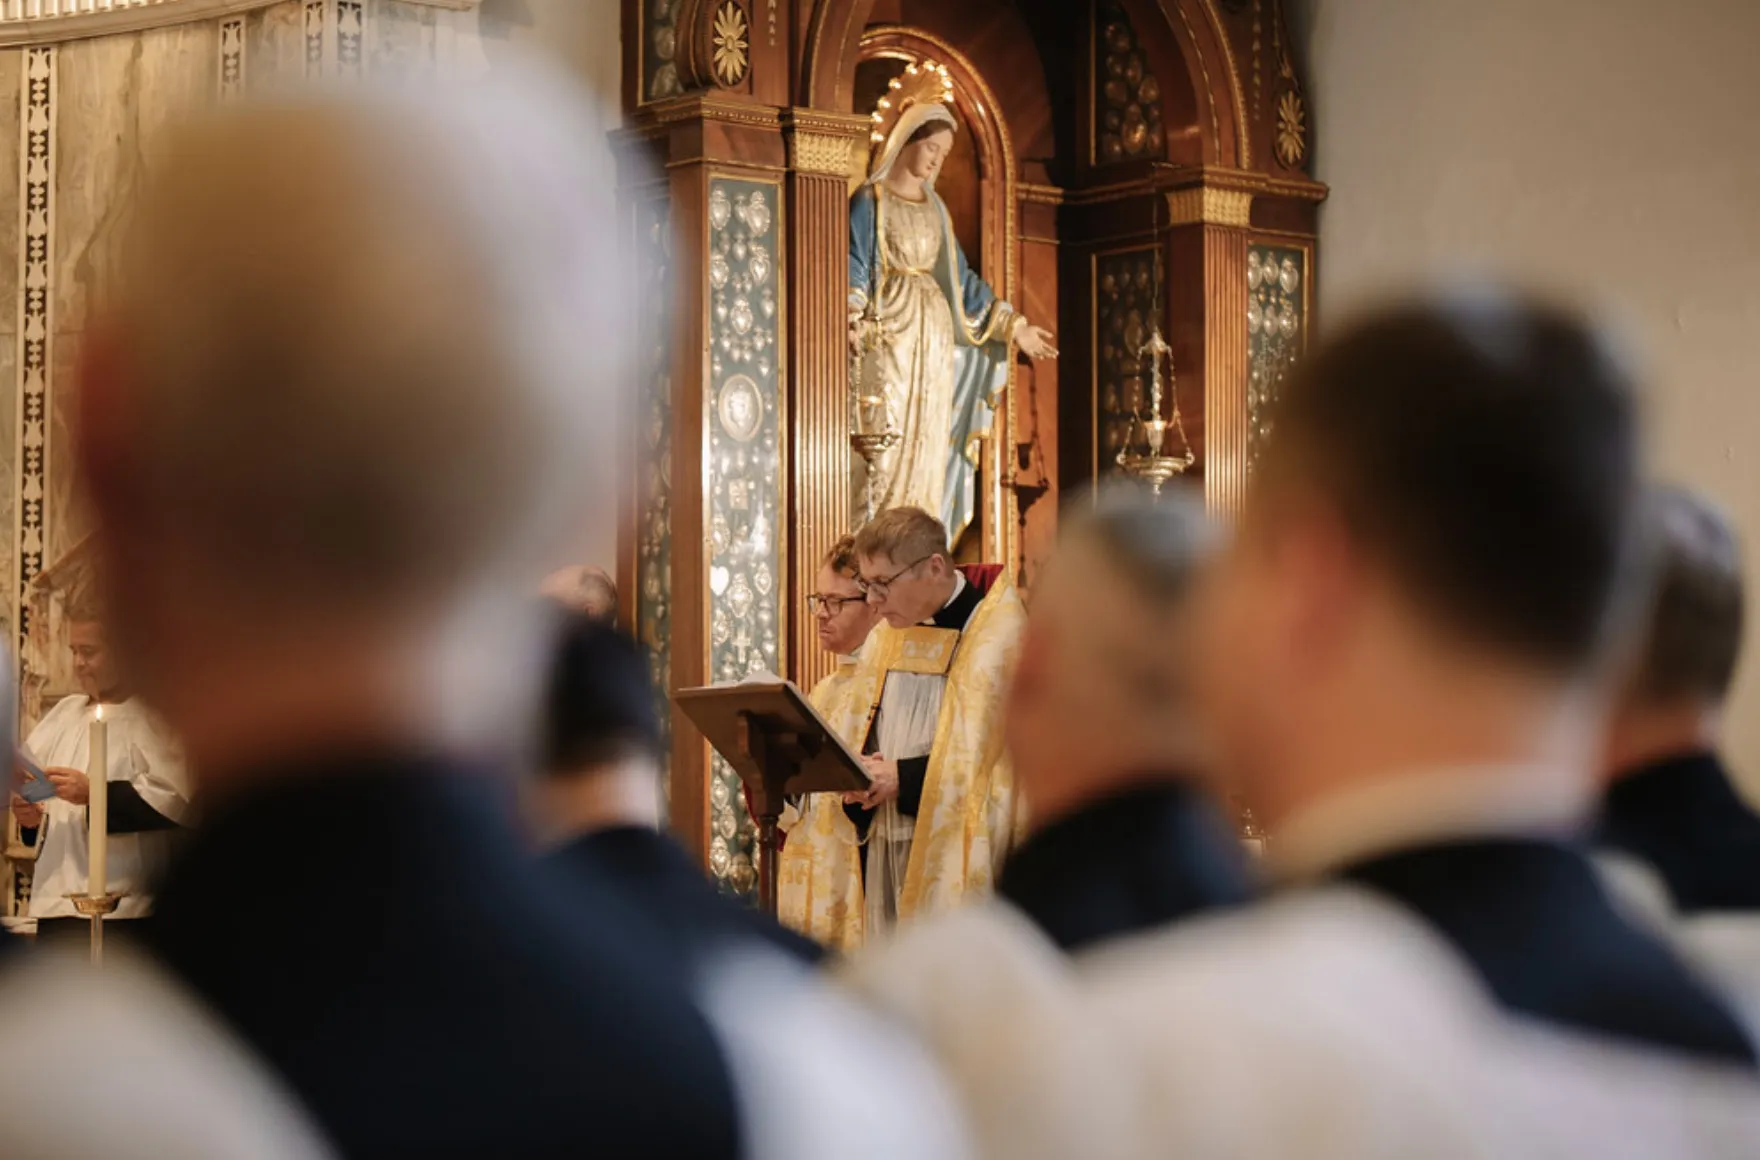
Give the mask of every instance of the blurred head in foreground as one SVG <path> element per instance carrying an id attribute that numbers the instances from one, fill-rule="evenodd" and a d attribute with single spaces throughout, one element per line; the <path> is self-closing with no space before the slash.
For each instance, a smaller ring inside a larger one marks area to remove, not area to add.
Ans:
<path id="1" fill-rule="evenodd" d="M 580 564 L 564 568 L 550 574 L 542 586 L 541 592 L 567 609 L 606 624 L 615 623 L 618 612 L 618 594 L 614 582 L 604 570 L 590 565 Z"/>
<path id="2" fill-rule="evenodd" d="M 1009 703 L 1007 734 L 1015 776 L 1036 823 L 1048 821 L 1095 798 L 1145 779 L 1196 776 L 1205 761 L 1188 699 L 1193 666 L 1192 588 L 1199 568 L 1213 553 L 1218 539 L 1200 504 L 1176 494 L 1157 501 L 1141 490 L 1120 487 L 1101 492 L 1093 508 L 1072 516 L 1060 532 L 1059 545 L 1039 576 Z"/>
<path id="3" fill-rule="evenodd" d="M 376 82 L 218 108 L 168 131 L 138 197 L 119 275 L 94 316 L 81 364 L 79 454 L 110 576 L 127 577 L 108 594 L 113 636 L 146 694 L 186 739 L 193 766 L 207 773 L 301 743 L 504 745 L 543 670 L 542 610 L 526 595 L 587 517 L 578 467 L 607 463 L 601 415 L 626 367 L 617 296 L 614 196 L 569 83 L 532 67 L 507 67 L 479 86 Z"/>
<path id="4" fill-rule="evenodd" d="M 539 827 L 557 838 L 614 825 L 659 826 L 663 740 L 655 708 L 648 666 L 640 644 L 589 615 L 574 612 L 566 622 L 548 689 L 542 767 L 534 808 Z"/>
<path id="5" fill-rule="evenodd" d="M 1653 487 L 1647 513 L 1657 553 L 1656 586 L 1645 630 L 1609 733 L 1608 772 L 1614 776 L 1637 766 L 1698 751 L 1714 751 L 1721 745 L 1724 707 L 1736 674 L 1743 635 L 1745 598 L 1740 542 L 1726 515 L 1707 498 L 1677 486 Z"/>
<path id="6" fill-rule="evenodd" d="M 1640 416 L 1634 381 L 1599 333 L 1569 312 L 1490 289 L 1412 299 L 1364 318 L 1310 354 L 1286 387 L 1232 543 L 1206 589 L 1205 652 L 1197 670 L 1228 769 L 1269 827 L 1332 791 L 1401 774 L 1470 772 L 1524 765 L 1557 769 L 1566 795 L 1589 794 L 1589 771 L 1613 668 L 1648 584 L 1640 513 Z"/>

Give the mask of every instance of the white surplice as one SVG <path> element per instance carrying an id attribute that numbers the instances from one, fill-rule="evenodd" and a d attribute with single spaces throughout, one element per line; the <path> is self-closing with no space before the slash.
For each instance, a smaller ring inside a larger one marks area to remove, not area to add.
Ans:
<path id="1" fill-rule="evenodd" d="M 184 760 L 166 730 L 136 699 L 103 706 L 107 733 L 108 782 L 128 781 L 148 805 L 174 822 L 183 823 L 189 814 L 190 789 Z M 55 798 L 43 803 L 45 827 L 33 878 L 29 913 L 32 918 L 74 917 L 77 913 L 67 895 L 87 891 L 89 861 L 86 808 Z M 167 831 L 108 835 L 108 891 L 124 895 L 113 917 L 138 918 L 151 910 L 150 888 L 170 854 L 172 835 Z M 95 705 L 83 694 L 62 699 L 31 732 L 25 744 L 43 765 L 89 771 L 89 740 Z"/>
<path id="2" fill-rule="evenodd" d="M 1675 909 L 1666 884 L 1651 866 L 1623 853 L 1604 850 L 1596 854 L 1597 867 L 1610 891 L 1634 920 L 1643 924 L 1668 941 L 1730 998 L 1756 1042 L 1760 1044 L 1760 913 L 1749 911 L 1708 912 L 1684 915 Z"/>
<path id="3" fill-rule="evenodd" d="M 970 1160 L 974 1155 L 955 1095 L 921 1046 L 827 981 L 823 976 L 765 947 L 753 946 L 727 951 L 699 970 L 697 996 L 725 1051 L 740 1113 L 742 1155 L 779 1160 Z"/>
<path id="4" fill-rule="evenodd" d="M 947 683 L 947 674 L 927 674 L 893 671 L 886 675 L 880 703 L 872 728 L 877 753 L 894 762 L 925 757 L 931 753 Z M 890 929 L 898 921 L 898 903 L 908 868 L 917 818 L 898 811 L 896 797 L 874 810 L 868 842 L 865 898 L 867 930 L 876 931 Z M 956 571 L 954 591 L 942 607 L 947 608 L 964 592 L 969 582 Z"/>
<path id="5" fill-rule="evenodd" d="M 1736 1160 L 1760 1155 L 1760 1081 L 1751 1073 L 1623 1046 L 1504 1015 L 1454 954 L 1419 918 L 1361 888 L 1336 886 L 1298 892 L 1239 915 L 1199 919 L 1163 933 L 1119 941 L 1079 960 L 1068 959 L 1011 906 L 994 899 L 905 929 L 892 943 L 866 949 L 845 969 L 846 982 L 920 1035 L 949 1075 L 985 1157 L 1147 1160 L 1176 1156 L 1374 1160 L 1481 1158 Z"/>
<path id="6" fill-rule="evenodd" d="M 16 1062 L 0 1085 L 0 1155 L 12 1160 L 168 1160 L 324 1160 L 335 1155 L 291 1094 L 219 1020 L 153 961 L 110 945 L 101 971 L 92 969 L 82 953 L 52 949 L 11 953 L 0 971 L 0 1020 Z"/>
<path id="7" fill-rule="evenodd" d="M 847 984 L 920 1035 L 952 1079 L 985 1157 L 1147 1160 L 1179 1156 L 1249 1158 L 1502 1158 L 1730 1160 L 1760 1156 L 1760 1074 L 1516 1016 L 1499 1006 L 1471 966 L 1419 915 L 1369 888 L 1320 880 L 1240 912 L 1204 917 L 1068 957 L 1015 908 L 997 899 L 925 920 L 851 958 L 841 974 Z M 1273 862 L 1286 879 L 1311 882 L 1332 868 L 1402 845 L 1555 830 L 1580 809 L 1581 792 L 1549 789 L 1544 779 L 1514 768 L 1484 771 L 1470 785 L 1453 774 L 1404 779 L 1336 799 L 1285 826 Z"/>

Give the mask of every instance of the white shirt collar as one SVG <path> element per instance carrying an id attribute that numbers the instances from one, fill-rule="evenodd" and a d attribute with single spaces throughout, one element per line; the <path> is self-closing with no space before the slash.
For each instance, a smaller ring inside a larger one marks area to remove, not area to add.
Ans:
<path id="1" fill-rule="evenodd" d="M 1575 782 L 1543 764 L 1505 766 L 1444 768 L 1390 778 L 1330 795 L 1296 813 L 1273 833 L 1269 846 L 1267 867 L 1275 877 L 1286 880 L 1314 879 L 1349 863 L 1395 850 L 1444 841 L 1498 835 L 1561 836 L 1577 828 L 1592 809 L 1592 788 L 1585 782 Z"/>
<path id="2" fill-rule="evenodd" d="M 942 611 L 951 606 L 960 596 L 966 588 L 968 583 L 963 574 L 955 569 L 955 585 L 952 593 L 948 599 L 937 611 Z M 933 617 L 925 619 L 922 624 L 932 623 Z"/>

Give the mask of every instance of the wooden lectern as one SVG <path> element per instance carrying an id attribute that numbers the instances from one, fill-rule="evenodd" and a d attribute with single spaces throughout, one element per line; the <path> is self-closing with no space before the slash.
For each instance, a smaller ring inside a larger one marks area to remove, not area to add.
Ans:
<path id="1" fill-rule="evenodd" d="M 747 789 L 759 836 L 759 884 L 761 905 L 767 913 L 776 914 L 778 857 L 781 846 L 778 824 L 787 797 L 806 793 L 867 791 L 870 782 L 857 756 L 841 741 L 793 683 L 776 680 L 683 689 L 674 694 L 674 702 L 737 773 Z"/>

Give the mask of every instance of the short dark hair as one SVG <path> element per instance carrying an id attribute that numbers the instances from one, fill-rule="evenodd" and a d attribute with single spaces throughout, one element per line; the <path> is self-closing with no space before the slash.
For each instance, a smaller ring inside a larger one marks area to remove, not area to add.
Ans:
<path id="1" fill-rule="evenodd" d="M 548 691 L 544 726 L 543 771 L 550 776 L 568 775 L 635 756 L 661 757 L 663 746 L 647 659 L 642 646 L 618 630 L 579 612 L 567 618 L 555 658 Z"/>
<path id="2" fill-rule="evenodd" d="M 1657 584 L 1633 690 L 1638 697 L 1657 702 L 1691 699 L 1721 702 L 1730 690 L 1740 657 L 1745 601 L 1739 538 L 1725 515 L 1707 499 L 1683 488 L 1659 485 L 1651 490 L 1648 514 L 1657 552 Z"/>
<path id="3" fill-rule="evenodd" d="M 1336 508 L 1350 530 L 1434 624 L 1559 675 L 1578 676 L 1608 661 L 1639 609 L 1648 576 L 1641 527 L 1641 422 L 1637 383 L 1602 333 L 1568 310 L 1488 287 L 1413 298 L 1368 316 L 1322 345 L 1295 370 L 1274 415 L 1257 482 L 1281 494 L 1314 489 Z"/>

